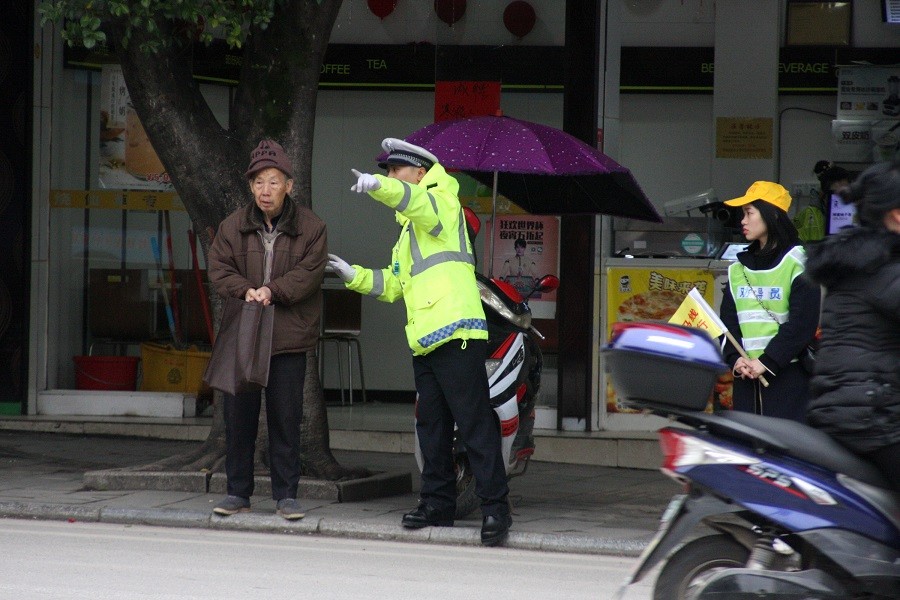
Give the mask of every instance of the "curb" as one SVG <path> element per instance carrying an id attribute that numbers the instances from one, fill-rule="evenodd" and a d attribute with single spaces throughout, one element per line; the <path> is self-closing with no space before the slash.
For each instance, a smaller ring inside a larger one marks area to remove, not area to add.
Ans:
<path id="1" fill-rule="evenodd" d="M 82 476 L 85 489 L 102 491 L 123 490 L 149 490 L 223 494 L 227 493 L 227 477 L 222 473 L 153 471 L 137 471 L 125 468 L 88 471 Z M 377 472 L 367 477 L 335 481 L 301 477 L 298 483 L 298 497 L 339 502 L 350 502 L 410 493 L 412 489 L 412 475 L 407 472 Z M 271 479 L 267 476 L 258 475 L 254 477 L 255 494 L 271 495 Z"/>
<path id="2" fill-rule="evenodd" d="M 416 530 L 405 529 L 398 525 L 367 524 L 345 519 L 307 517 L 297 521 L 288 521 L 278 516 L 266 514 L 242 513 L 227 517 L 219 517 L 207 512 L 172 509 L 98 508 L 68 505 L 53 505 L 18 502 L 0 502 L 0 518 L 47 520 L 64 520 L 167 527 L 201 528 L 226 531 L 244 531 L 264 533 L 320 535 L 334 537 L 481 547 L 479 529 L 474 527 L 428 527 Z M 648 542 L 626 538 L 609 538 L 523 532 L 512 530 L 504 547 L 514 549 L 629 557 L 638 557 Z"/>

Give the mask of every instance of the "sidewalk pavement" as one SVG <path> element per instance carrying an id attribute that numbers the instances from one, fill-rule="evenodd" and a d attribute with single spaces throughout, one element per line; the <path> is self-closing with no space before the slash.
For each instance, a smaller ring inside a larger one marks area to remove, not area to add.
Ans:
<path id="1" fill-rule="evenodd" d="M 401 515 L 416 505 L 419 478 L 414 456 L 405 454 L 344 451 L 333 451 L 340 464 L 367 468 L 376 472 L 411 474 L 411 492 L 360 501 L 341 501 L 299 497 L 299 502 L 307 517 L 291 522 L 274 515 L 274 502 L 268 496 L 253 496 L 253 511 L 222 518 L 210 512 L 222 494 L 155 490 L 99 491 L 85 488 L 85 472 L 146 464 L 199 447 L 200 442 L 9 431 L 0 431 L 0 518 L 67 520 L 336 536 L 480 546 L 480 515 L 476 512 L 450 528 L 403 529 L 400 524 Z M 541 462 L 532 461 L 525 474 L 510 481 L 514 523 L 506 546 L 513 548 L 627 556 L 637 556 L 651 539 L 669 499 L 681 488 L 657 471 Z"/>

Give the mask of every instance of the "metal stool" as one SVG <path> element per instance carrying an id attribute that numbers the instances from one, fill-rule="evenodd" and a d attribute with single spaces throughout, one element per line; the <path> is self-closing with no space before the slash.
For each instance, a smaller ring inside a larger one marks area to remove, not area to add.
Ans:
<path id="1" fill-rule="evenodd" d="M 347 372 L 347 386 L 350 406 L 353 404 L 353 361 L 352 356 L 354 344 L 356 346 L 357 362 L 362 397 L 362 401 L 366 402 L 366 391 L 364 381 L 363 366 L 360 342 L 357 336 L 337 333 L 332 333 L 319 336 L 319 354 L 320 358 L 324 357 L 325 343 L 334 342 L 337 348 L 337 364 L 341 395 L 341 403 L 344 404 L 343 348 L 346 344 Z"/>
<path id="2" fill-rule="evenodd" d="M 353 350 L 355 345 L 357 357 L 357 365 L 363 402 L 366 402 L 366 394 L 361 347 L 358 336 L 361 328 L 361 294 L 351 290 L 323 287 L 324 304 L 322 317 L 323 325 L 318 341 L 319 372 L 320 380 L 324 381 L 324 357 L 326 344 L 330 342 L 335 344 L 337 351 L 337 362 L 339 383 L 341 394 L 341 404 L 345 402 L 343 364 L 344 350 L 346 346 L 347 370 L 347 387 L 350 405 L 353 405 Z"/>

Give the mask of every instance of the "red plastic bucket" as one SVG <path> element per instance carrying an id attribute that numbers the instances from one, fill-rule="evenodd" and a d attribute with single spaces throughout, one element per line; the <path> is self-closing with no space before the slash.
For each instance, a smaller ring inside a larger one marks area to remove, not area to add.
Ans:
<path id="1" fill-rule="evenodd" d="M 138 357 L 122 356 L 74 356 L 77 389 L 86 390 L 136 391 Z"/>

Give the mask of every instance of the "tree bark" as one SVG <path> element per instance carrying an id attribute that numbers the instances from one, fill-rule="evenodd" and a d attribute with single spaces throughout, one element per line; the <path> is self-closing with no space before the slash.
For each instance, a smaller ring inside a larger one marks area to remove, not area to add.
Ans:
<path id="1" fill-rule="evenodd" d="M 265 31 L 253 26 L 244 49 L 240 81 L 235 91 L 228 128 L 220 125 L 192 76 L 191 49 L 173 45 L 152 54 L 141 51 L 141 43 L 152 38 L 146 31 L 134 30 L 128 47 L 120 45 L 125 23 L 113 21 L 111 34 L 133 105 L 192 222 L 205 257 L 219 222 L 226 216 L 252 199 L 244 174 L 250 152 L 263 137 L 280 141 L 293 162 L 295 183 L 292 199 L 311 208 L 312 147 L 319 75 L 329 36 L 342 0 L 276 2 L 274 17 Z M 330 451 L 324 393 L 318 376 L 317 355 L 309 353 L 304 394 L 304 418 L 300 433 L 304 474 L 333 480 L 367 475 L 368 471 L 343 468 Z M 212 425 L 207 439 L 194 451 L 135 468 L 142 470 L 220 471 L 224 468 L 225 436 L 221 394 L 216 391 Z M 266 420 L 261 414 L 257 448 L 257 465 L 261 471 L 268 468 Z M 215 323 L 221 318 L 222 300 L 211 293 Z M 156 24 L 163 32 L 174 32 L 175 24 L 158 18 Z"/>

